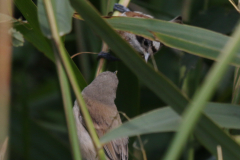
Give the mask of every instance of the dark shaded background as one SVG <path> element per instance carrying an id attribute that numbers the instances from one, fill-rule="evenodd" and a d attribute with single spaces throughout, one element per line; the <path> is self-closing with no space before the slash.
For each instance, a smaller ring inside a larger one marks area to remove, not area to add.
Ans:
<path id="1" fill-rule="evenodd" d="M 48 160 L 72 159 L 62 101 L 55 65 L 29 43 L 26 41 L 23 47 L 13 48 L 12 75 L 12 82 L 11 118 L 10 159 L 17 160 L 27 159 L 42 160 Z M 133 10 L 137 10 L 152 15 L 156 18 L 166 20 L 170 20 L 179 15 L 182 15 L 186 24 L 197 26 L 225 34 L 230 35 L 239 18 L 239 14 L 227 0 L 133 0 L 129 8 Z M 191 97 L 201 83 L 213 62 L 212 61 L 197 57 L 183 52 L 168 48 L 164 46 L 155 56 L 159 70 L 187 93 Z M 143 113 L 166 105 L 147 88 L 141 84 L 128 68 L 122 62 L 108 62 L 105 69 L 113 71 L 118 70 L 119 85 L 117 95 L 116 104 L 119 110 L 124 112 L 131 118 Z M 101 40 L 86 25 L 83 21 L 73 20 L 73 31 L 65 37 L 66 48 L 71 55 L 82 51 L 93 52 L 99 52 L 101 49 Z M 173 133 L 160 133 L 142 136 L 147 154 L 149 160 L 161 159 L 172 137 Z M 224 77 L 217 90 L 212 101 L 219 102 L 231 102 L 233 75 L 234 67 L 229 67 L 228 71 Z M 94 77 L 97 64 L 96 55 L 85 54 L 74 58 L 84 76 L 89 84 Z M 204 160 L 211 158 L 208 152 L 195 141 L 189 145 L 195 147 L 195 160 Z M 132 159 L 134 154 L 139 156 L 140 152 L 132 147 L 136 139 L 134 136 L 130 141 L 129 145 L 130 151 L 130 159 Z M 90 0 L 101 13 L 101 5 L 102 1 L 96 0 Z M 15 18 L 23 18 L 20 12 L 15 7 Z M 186 159 L 187 152 L 185 152 L 181 159 Z"/>

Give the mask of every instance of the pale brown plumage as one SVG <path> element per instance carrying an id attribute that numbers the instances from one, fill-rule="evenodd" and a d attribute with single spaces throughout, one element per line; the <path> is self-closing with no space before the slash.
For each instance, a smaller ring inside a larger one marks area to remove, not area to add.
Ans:
<path id="1" fill-rule="evenodd" d="M 91 117 L 95 128 L 99 137 L 102 137 L 105 133 L 114 128 L 122 124 L 119 114 L 114 101 L 116 97 L 116 93 L 118 81 L 116 74 L 108 71 L 102 73 L 90 84 L 81 92 L 85 101 Z M 86 129 L 84 121 L 79 110 L 78 104 L 75 102 L 73 110 L 76 122 L 81 150 L 82 156 L 83 154 L 83 159 L 88 160 L 98 160 L 97 155 L 90 137 Z M 112 160 L 128 160 L 128 138 L 119 138 L 121 139 L 114 140 L 105 145 L 104 144 L 104 149 L 107 159 Z"/>
<path id="2" fill-rule="evenodd" d="M 153 41 L 148 39 L 131 33 L 124 31 L 117 31 L 121 36 L 124 39 L 138 52 L 140 53 L 145 60 L 147 62 L 150 55 L 154 55 L 161 47 L 163 44 L 157 41 Z M 131 17 L 138 18 L 142 18 L 150 19 L 154 18 L 150 15 L 145 14 L 137 11 L 125 11 L 127 12 L 123 12 L 120 16 Z M 182 24 L 182 18 L 181 16 L 177 16 L 177 17 L 170 21 L 171 22 L 178 23 Z"/>

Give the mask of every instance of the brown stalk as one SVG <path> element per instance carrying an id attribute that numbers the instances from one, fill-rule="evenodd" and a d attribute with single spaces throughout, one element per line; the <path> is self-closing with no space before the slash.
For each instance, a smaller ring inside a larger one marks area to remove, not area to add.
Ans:
<path id="1" fill-rule="evenodd" d="M 238 7 L 233 1 L 234 0 L 229 0 L 229 1 L 240 14 L 240 9 Z"/>
<path id="2" fill-rule="evenodd" d="M 80 52 L 78 53 L 77 53 L 71 56 L 71 60 L 72 59 L 77 56 L 85 53 L 92 54 L 98 54 L 94 52 Z"/>
<path id="3" fill-rule="evenodd" d="M 10 93 L 10 84 L 11 64 L 11 47 L 12 49 L 11 40 L 11 36 L 8 32 L 12 25 L 10 20 L 9 22 L 4 22 L 0 23 L 0 126 L 1 130 L 0 135 L 0 147 L 3 146 L 3 145 L 5 141 L 8 136 L 9 124 L 9 113 Z M 6 0 L 0 0 L 0 13 L 6 14 L 7 15 L 12 16 L 12 1 Z M 7 159 L 7 152 L 5 152 L 5 156 L 4 154 L 5 159 Z"/>
<path id="4" fill-rule="evenodd" d="M 101 58 L 100 58 L 96 74 L 96 78 L 103 70 L 103 68 L 105 63 L 105 59 Z M 127 7 L 130 1 L 131 0 L 120 0 L 119 3 L 120 4 L 126 7 Z M 102 51 L 103 52 L 107 52 L 109 48 L 105 42 L 103 42 Z M 113 13 L 113 16 L 119 16 L 120 14 L 120 12 L 116 11 Z"/>
<path id="5" fill-rule="evenodd" d="M 142 151 L 143 160 L 147 160 L 146 151 L 145 151 L 143 143 L 141 139 L 140 135 L 137 135 L 138 140 L 140 145 L 141 153 Z M 130 120 L 130 119 L 126 114 L 126 113 L 119 111 L 119 113 L 123 115 L 129 122 Z"/>

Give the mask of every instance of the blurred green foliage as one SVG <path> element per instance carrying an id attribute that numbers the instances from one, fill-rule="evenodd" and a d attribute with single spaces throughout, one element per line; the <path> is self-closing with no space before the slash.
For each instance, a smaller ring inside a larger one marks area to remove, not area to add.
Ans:
<path id="1" fill-rule="evenodd" d="M 54 159 L 58 160 L 63 159 L 72 159 L 62 101 L 57 74 L 54 63 L 36 49 L 29 42 L 25 41 L 23 47 L 14 47 L 13 51 L 12 72 L 12 79 L 11 86 L 12 90 L 11 111 L 10 159 L 28 160 L 29 159 Z M 212 30 L 227 35 L 231 34 L 236 24 L 239 19 L 239 15 L 228 1 L 220 0 L 132 0 L 129 9 L 136 10 L 152 15 L 156 18 L 165 20 L 169 20 L 179 15 L 184 14 L 187 24 Z M 158 69 L 187 94 L 191 97 L 201 83 L 213 62 L 209 60 L 190 55 L 164 46 L 155 56 Z M 166 104 L 138 80 L 136 76 L 121 62 L 107 62 L 106 69 L 112 71 L 118 70 L 119 86 L 117 92 L 116 104 L 119 111 L 123 111 L 131 118 L 156 108 L 166 106 Z M 80 52 L 99 52 L 101 49 L 101 39 L 82 21 L 74 20 L 72 32 L 65 36 L 65 47 L 70 55 Z M 174 133 L 157 133 L 142 136 L 147 155 L 149 160 L 160 159 L 164 154 Z M 222 80 L 211 101 L 218 102 L 230 103 L 232 95 L 234 67 L 230 67 Z M 94 78 L 97 65 L 97 55 L 84 54 L 73 59 L 89 84 Z M 195 148 L 195 160 L 205 160 L 211 157 L 209 153 L 196 141 L 188 145 Z M 137 143 L 136 138 L 131 138 L 129 144 L 130 152 L 129 156 L 132 160 L 135 154 L 142 154 L 132 145 Z M 101 12 L 106 1 L 91 0 L 91 3 Z M 15 18 L 24 18 L 16 7 L 15 9 Z M 187 146 L 182 158 L 187 160 Z"/>

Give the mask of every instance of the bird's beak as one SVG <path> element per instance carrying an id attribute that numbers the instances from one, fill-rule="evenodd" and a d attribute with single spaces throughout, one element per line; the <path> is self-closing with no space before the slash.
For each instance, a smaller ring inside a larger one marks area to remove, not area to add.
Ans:
<path id="1" fill-rule="evenodd" d="M 147 62 L 150 55 L 149 53 L 145 53 L 144 56 L 145 61 Z"/>
<path id="2" fill-rule="evenodd" d="M 113 72 L 117 75 L 117 73 L 118 71 Z"/>

